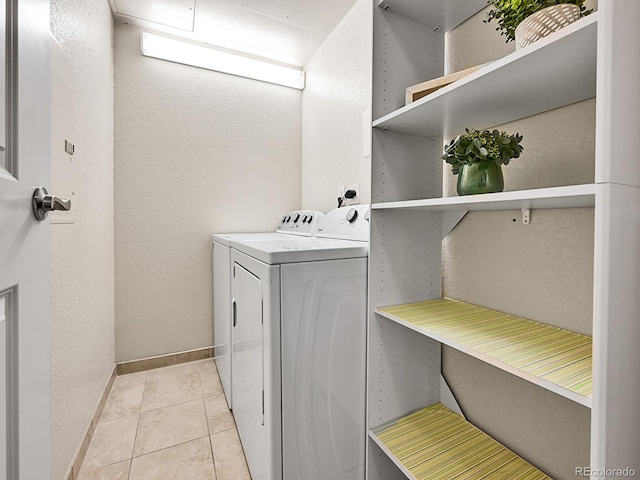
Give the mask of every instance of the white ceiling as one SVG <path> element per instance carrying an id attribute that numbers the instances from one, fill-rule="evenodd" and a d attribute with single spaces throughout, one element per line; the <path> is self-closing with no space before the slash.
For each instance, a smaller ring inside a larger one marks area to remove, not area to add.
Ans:
<path id="1" fill-rule="evenodd" d="M 355 0 L 110 0 L 116 20 L 171 34 L 177 36 L 269 59 L 275 61 L 302 67 L 354 4 Z"/>

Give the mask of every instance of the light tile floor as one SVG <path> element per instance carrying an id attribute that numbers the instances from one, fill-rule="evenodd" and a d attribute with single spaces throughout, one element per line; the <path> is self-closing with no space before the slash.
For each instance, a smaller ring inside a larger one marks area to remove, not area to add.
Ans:
<path id="1" fill-rule="evenodd" d="M 214 361 L 210 359 L 120 376 L 115 381 L 79 473 L 79 480 L 251 480 L 232 414 L 228 409 Z"/>

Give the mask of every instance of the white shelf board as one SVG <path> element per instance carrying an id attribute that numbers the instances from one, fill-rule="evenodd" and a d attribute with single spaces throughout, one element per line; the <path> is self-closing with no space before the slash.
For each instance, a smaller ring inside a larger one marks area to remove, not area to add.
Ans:
<path id="1" fill-rule="evenodd" d="M 590 408 L 592 404 L 592 395 L 586 396 L 570 390 L 548 380 L 539 377 L 472 348 L 466 346 L 457 341 L 440 334 L 422 326 L 417 325 L 400 317 L 393 315 L 376 308 L 374 313 L 423 335 L 433 339 L 442 344 L 464 353 L 485 363 L 493 366 L 524 380 L 550 391 L 584 406 Z"/>
<path id="2" fill-rule="evenodd" d="M 578 185 L 546 188 L 474 195 L 440 198 L 378 203 L 372 204 L 372 209 L 377 210 L 400 209 L 419 209 L 437 211 L 454 211 L 465 210 L 469 211 L 486 210 L 548 209 L 563 208 L 591 207 L 595 205 L 596 184 L 592 184 Z"/>
<path id="3" fill-rule="evenodd" d="M 450 138 L 464 131 L 464 128 L 487 128 L 540 113 L 594 97 L 596 93 L 596 50 L 597 12 L 578 21 L 451 84 L 373 122 L 374 127 L 420 136 Z"/>
<path id="4" fill-rule="evenodd" d="M 463 22 L 487 6 L 487 0 L 379 0 L 377 5 L 381 8 L 411 19 L 429 27 L 434 28 L 439 27 L 439 31 L 446 32 Z"/>

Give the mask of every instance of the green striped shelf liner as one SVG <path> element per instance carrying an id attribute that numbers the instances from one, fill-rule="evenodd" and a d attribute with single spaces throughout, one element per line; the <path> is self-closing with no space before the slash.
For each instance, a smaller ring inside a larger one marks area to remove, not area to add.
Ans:
<path id="1" fill-rule="evenodd" d="M 452 480 L 457 479 L 472 480 L 481 479 L 504 480 L 542 480 L 551 478 L 502 445 L 459 415 L 439 403 L 424 408 L 390 424 L 373 429 L 371 432 L 390 454 L 417 480 Z"/>
<path id="2" fill-rule="evenodd" d="M 440 336 L 467 349 L 472 350 L 541 379 L 546 380 L 563 388 L 582 396 L 589 397 L 592 392 L 592 338 L 584 335 L 471 304 L 446 298 L 432 300 L 402 305 L 378 308 L 377 311 L 384 316 L 411 324 L 428 335 L 432 334 Z"/>

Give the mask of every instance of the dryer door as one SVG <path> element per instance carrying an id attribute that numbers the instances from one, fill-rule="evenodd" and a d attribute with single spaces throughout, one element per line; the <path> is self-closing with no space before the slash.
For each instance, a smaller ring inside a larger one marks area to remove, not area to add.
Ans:
<path id="1" fill-rule="evenodd" d="M 233 380 L 232 384 L 233 410 L 235 420 L 239 429 L 253 428 L 264 425 L 263 389 L 263 339 L 262 316 L 262 287 L 260 279 L 252 274 L 236 262 L 233 266 L 232 293 L 234 297 L 232 302 L 233 340 L 232 358 L 233 368 Z"/>

